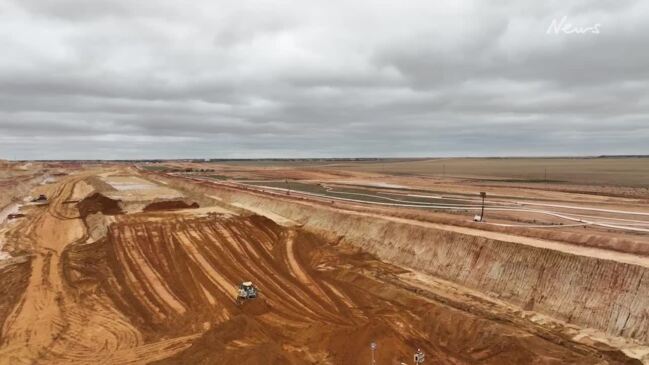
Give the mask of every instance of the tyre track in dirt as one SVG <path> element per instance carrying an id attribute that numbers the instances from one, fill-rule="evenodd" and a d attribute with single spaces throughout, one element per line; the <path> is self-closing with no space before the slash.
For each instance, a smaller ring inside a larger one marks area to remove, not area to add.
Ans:
<path id="1" fill-rule="evenodd" d="M 322 239 L 295 228 L 282 227 L 261 216 L 236 217 L 214 216 L 198 218 L 176 215 L 162 221 L 149 221 L 144 213 L 136 217 L 121 216 L 109 232 L 106 250 L 135 250 L 147 257 L 147 261 L 137 261 L 132 254 L 120 254 L 110 266 L 118 278 L 111 290 L 128 298 L 128 306 L 121 307 L 134 323 L 141 323 L 141 328 L 151 328 L 151 333 L 182 336 L 193 331 L 210 328 L 188 348 L 161 362 L 166 364 L 211 363 L 236 363 L 239 358 L 255 359 L 243 363 L 258 364 L 275 357 L 282 364 L 318 362 L 324 364 L 356 364 L 369 357 L 368 343 L 376 339 L 383 350 L 384 364 L 409 359 L 412 348 L 420 347 L 445 364 L 496 364 L 532 361 L 547 364 L 571 363 L 580 364 L 605 364 L 624 363 L 601 359 L 595 350 L 586 348 L 576 351 L 541 339 L 522 329 L 516 329 L 491 320 L 481 319 L 427 300 L 375 276 L 376 271 L 388 276 L 401 271 L 351 247 L 339 249 L 324 243 Z M 237 306 L 235 299 L 237 283 L 250 280 L 260 289 L 260 298 Z M 167 291 L 187 309 L 186 313 L 175 311 L 156 291 Z M 141 282 L 135 285 L 119 273 L 125 270 L 156 271 L 155 275 L 136 274 Z M 158 278 L 167 284 L 164 289 L 156 284 Z M 265 353 L 263 359 L 255 356 L 250 351 Z M 442 343 L 433 342 L 441 337 Z"/>
<path id="2" fill-rule="evenodd" d="M 88 243 L 87 221 L 73 204 L 64 204 L 78 191 L 76 184 L 92 173 L 67 178 L 51 188 L 51 204 L 20 225 L 24 230 L 10 233 L 33 253 L 31 275 L 22 299 L 4 324 L 0 352 L 1 364 L 140 364 L 158 361 L 167 364 L 221 363 L 268 364 L 360 364 L 369 361 L 369 343 L 376 340 L 380 349 L 379 364 L 394 364 L 411 359 L 413 349 L 423 348 L 431 361 L 447 364 L 494 364 L 515 363 L 557 364 L 632 364 L 624 357 L 586 346 L 567 346 L 541 338 L 522 326 L 517 326 L 456 308 L 403 287 L 394 280 L 405 270 L 383 262 L 366 252 L 297 227 L 284 227 L 267 218 L 255 215 L 236 216 L 212 214 L 201 216 L 173 212 L 112 215 L 104 238 Z M 237 305 L 236 286 L 243 281 L 252 281 L 260 290 L 260 298 Z M 115 204 L 109 199 L 89 202 Z"/>
<path id="3" fill-rule="evenodd" d="M 26 290 L 20 303 L 5 322 L 3 329 L 3 343 L 0 352 L 0 359 L 6 359 L 11 363 L 29 363 L 43 355 L 66 327 L 61 313 L 62 283 L 58 274 L 58 266 L 60 254 L 65 244 L 70 243 L 82 238 L 78 230 L 71 221 L 62 221 L 54 217 L 52 213 L 57 209 L 56 203 L 64 192 L 66 185 L 60 185 L 55 191 L 51 198 L 52 204 L 34 220 L 35 226 L 32 238 L 34 244 L 35 255 L 32 261 L 32 274 Z"/>
<path id="4" fill-rule="evenodd" d="M 45 363 L 87 363 L 101 360 L 121 348 L 132 348 L 142 342 L 138 332 L 103 299 L 98 297 L 85 298 L 84 303 L 80 303 L 61 275 L 61 254 L 68 245 L 83 242 L 86 238 L 84 226 L 74 206 L 63 203 L 70 198 L 74 192 L 76 184 L 85 177 L 81 176 L 66 180 L 52 189 L 49 206 L 29 222 L 30 229 L 23 232 L 19 231 L 13 232 L 12 237 L 27 235 L 23 240 L 30 242 L 33 253 L 31 278 L 21 300 L 4 324 L 2 334 L 3 341 L 0 348 L 0 363 L 14 364 Z"/>

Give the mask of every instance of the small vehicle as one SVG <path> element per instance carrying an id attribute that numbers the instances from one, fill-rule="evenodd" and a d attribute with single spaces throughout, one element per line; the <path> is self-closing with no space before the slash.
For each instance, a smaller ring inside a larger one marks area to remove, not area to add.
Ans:
<path id="1" fill-rule="evenodd" d="M 47 202 L 48 199 L 47 199 L 46 195 L 42 194 L 41 193 L 38 197 L 33 199 L 32 202 Z"/>
<path id="2" fill-rule="evenodd" d="M 417 351 L 414 355 L 414 360 L 415 364 L 423 364 L 425 360 L 425 354 L 420 350 L 422 349 L 417 349 Z"/>
<path id="3" fill-rule="evenodd" d="M 47 196 L 43 194 L 40 194 L 38 197 L 34 198 L 31 199 L 31 204 L 34 205 L 48 205 L 49 203 Z"/>
<path id="4" fill-rule="evenodd" d="M 240 303 L 246 300 L 251 299 L 257 298 L 258 294 L 258 291 L 256 287 L 249 281 L 245 281 L 247 282 L 243 282 L 239 285 L 237 298 L 237 302 Z"/>

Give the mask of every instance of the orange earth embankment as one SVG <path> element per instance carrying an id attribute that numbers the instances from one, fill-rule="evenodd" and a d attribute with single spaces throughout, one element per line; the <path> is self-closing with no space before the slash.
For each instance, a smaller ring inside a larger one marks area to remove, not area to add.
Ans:
<path id="1" fill-rule="evenodd" d="M 514 245 L 508 256 L 499 257 L 494 251 L 512 243 L 481 236 L 486 241 L 462 242 L 447 229 L 389 217 L 350 212 L 304 201 L 290 202 L 285 199 L 235 190 L 211 188 L 202 195 L 213 204 L 240 206 L 278 218 L 274 220 L 233 207 L 227 215 L 186 210 L 160 213 L 122 210 L 119 202 L 96 196 L 71 205 L 84 189 L 85 175 L 70 177 L 49 187 L 50 206 L 32 206 L 27 217 L 8 231 L 9 246 L 22 262 L 11 262 L 12 270 L 0 270 L 0 283 L 12 283 L 3 294 L 15 301 L 0 304 L 11 312 L 4 319 L 0 344 L 0 364 L 146 364 L 158 361 L 167 364 L 269 364 L 367 364 L 370 358 L 369 343 L 378 342 L 378 363 L 397 364 L 411 360 L 414 349 L 422 348 L 431 362 L 447 364 L 639 364 L 626 353 L 599 341 L 577 340 L 551 320 L 547 326 L 529 320 L 509 308 L 427 275 L 423 285 L 407 281 L 415 274 L 404 267 L 432 268 L 443 278 L 445 269 L 452 274 L 448 279 L 479 287 L 493 280 L 507 289 L 505 281 L 520 281 L 516 267 L 536 267 L 532 260 L 520 261 L 521 254 Z M 260 289 L 260 298 L 237 305 L 236 286 L 243 281 L 251 281 Z M 483 247 L 474 257 L 452 256 L 454 249 L 468 252 L 475 245 Z M 547 272 L 564 267 L 560 257 L 548 263 Z M 474 284 L 473 273 L 483 275 L 483 283 Z M 538 295 L 549 295 L 547 288 L 539 287 Z M 605 298 L 593 291 L 593 298 Z M 537 303 L 524 303 L 536 309 Z"/>
<path id="2" fill-rule="evenodd" d="M 528 240 L 535 245 L 520 243 L 514 236 L 461 228 L 343 210 L 341 203 L 334 207 L 298 199 L 287 199 L 251 191 L 226 187 L 212 188 L 193 184 L 192 189 L 203 189 L 225 202 L 260 213 L 266 212 L 297 222 L 306 229 L 336 240 L 349 243 L 376 255 L 383 260 L 427 273 L 506 301 L 529 310 L 533 310 L 578 325 L 597 329 L 613 335 L 649 341 L 649 317 L 646 310 L 649 306 L 649 267 L 642 265 L 643 258 L 596 249 L 587 249 L 563 244 L 562 250 L 542 247 L 543 240 Z M 585 253 L 596 253 L 596 256 L 577 254 L 582 248 Z M 617 260 L 621 256 L 634 259 L 627 262 Z M 192 184 L 173 180 L 179 184 Z"/>
<path id="3" fill-rule="evenodd" d="M 141 216 L 120 216 L 119 222 L 111 227 L 105 240 L 91 245 L 72 245 L 67 251 L 64 263 L 67 281 L 78 290 L 80 296 L 105 294 L 141 333 L 145 342 L 158 343 L 168 338 L 199 334 L 190 347 L 164 360 L 162 364 L 210 364 L 214 363 L 261 364 L 362 364 L 370 357 L 368 344 L 373 341 L 379 342 L 382 363 L 396 363 L 410 359 L 413 348 L 422 348 L 431 358 L 446 364 L 561 363 L 590 364 L 606 359 L 607 364 L 634 364 L 616 351 L 604 356 L 595 349 L 574 344 L 562 345 L 531 334 L 522 328 L 477 316 L 425 298 L 380 279 L 394 276 L 402 271 L 352 247 L 341 244 L 332 245 L 320 236 L 300 229 L 283 227 L 262 216 L 228 217 L 215 215 L 201 218 L 176 217 L 162 221 L 151 221 Z M 261 297 L 238 306 L 235 299 L 237 283 L 251 280 L 260 289 Z"/>

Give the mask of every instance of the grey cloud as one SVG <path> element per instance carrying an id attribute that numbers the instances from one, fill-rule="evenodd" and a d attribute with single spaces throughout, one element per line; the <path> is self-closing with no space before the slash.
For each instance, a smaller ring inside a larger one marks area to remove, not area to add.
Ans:
<path id="1" fill-rule="evenodd" d="M 452 5 L 418 1 L 389 6 L 366 0 L 355 2 L 226 1 L 185 3 L 168 0 L 160 2 L 111 0 L 98 3 L 77 0 L 37 1 L 0 0 L 0 46 L 8 56 L 0 60 L 0 158 L 148 158 L 201 157 L 442 156 L 649 153 L 649 52 L 645 48 L 649 41 L 649 5 L 641 0 L 608 1 L 459 1 Z M 601 22 L 602 34 L 565 35 L 545 34 L 552 19 L 565 16 L 578 26 Z"/>

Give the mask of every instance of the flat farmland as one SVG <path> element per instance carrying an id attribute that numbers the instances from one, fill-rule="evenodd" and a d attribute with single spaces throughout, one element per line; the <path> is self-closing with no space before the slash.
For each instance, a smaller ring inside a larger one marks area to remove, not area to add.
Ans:
<path id="1" fill-rule="evenodd" d="M 350 162 L 328 165 L 327 168 L 332 168 L 364 172 L 371 172 L 395 175 L 414 175 L 460 177 L 480 179 L 509 180 L 531 183 L 552 182 L 640 187 L 649 187 L 649 157 L 622 157 L 618 158 L 608 157 L 606 158 L 453 158 L 401 160 L 395 161 L 389 160 L 365 162 Z"/>

